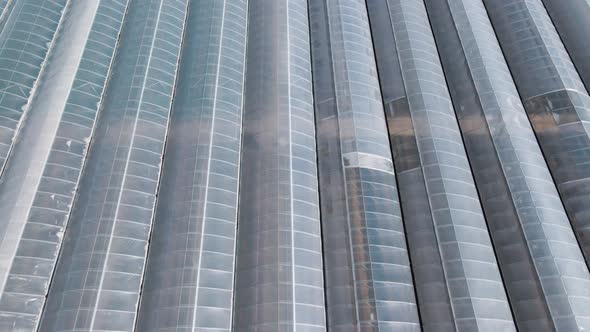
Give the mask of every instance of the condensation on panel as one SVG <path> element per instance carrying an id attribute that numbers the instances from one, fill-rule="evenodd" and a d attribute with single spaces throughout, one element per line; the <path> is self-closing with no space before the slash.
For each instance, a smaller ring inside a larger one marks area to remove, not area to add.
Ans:
<path id="1" fill-rule="evenodd" d="M 545 7 L 549 14 L 556 29 L 585 85 L 587 90 L 590 90 L 590 0 L 569 0 L 565 1 L 553 0 L 542 0 Z"/>
<path id="2" fill-rule="evenodd" d="M 237 331 L 325 331 L 325 315 L 315 138 L 307 0 L 249 0 L 248 39 L 241 162 L 235 296 L 233 329 Z"/>
<path id="3" fill-rule="evenodd" d="M 186 0 L 132 0 L 129 6 L 113 68 L 101 107 L 101 111 L 88 153 L 88 159 L 82 175 L 79 192 L 73 207 L 62 250 L 41 322 L 40 331 L 131 331 L 134 327 L 145 260 L 166 133 L 187 6 Z"/>
<path id="4" fill-rule="evenodd" d="M 0 276 L 0 330 L 34 331 L 38 323 L 58 254 L 97 112 L 100 99 L 110 66 L 126 5 L 127 0 L 92 0 L 82 4 L 74 2 L 69 3 L 53 47 L 44 66 L 38 86 L 21 127 L 20 138 L 13 147 L 6 165 L 5 175 L 0 182 L 0 212 L 7 220 L 2 229 Z"/>
<path id="5" fill-rule="evenodd" d="M 396 46 L 393 40 L 393 31 L 387 1 L 368 1 L 367 5 L 371 20 L 372 33 L 379 73 L 382 94 L 393 157 L 398 183 L 398 188 L 414 278 L 422 329 L 426 331 L 455 331 L 456 329 L 437 237 L 424 179 L 417 143 L 402 75 Z"/>
<path id="6" fill-rule="evenodd" d="M 518 326 L 523 330 L 561 330 L 584 329 L 586 312 L 577 308 L 589 305 L 588 292 L 576 290 L 590 289 L 589 276 L 585 263 L 561 201 L 525 112 L 482 2 L 470 0 L 450 0 L 444 1 L 426 0 L 453 98 L 479 191 L 498 256 L 501 269 Z"/>
<path id="7" fill-rule="evenodd" d="M 528 115 L 560 194 L 571 222 L 588 264 L 590 260 L 590 205 L 586 203 L 590 200 L 590 98 L 543 5 L 540 0 L 512 0 L 494 1 L 484 0 L 487 10 Z M 513 33 L 514 29 L 520 31 L 518 34 Z"/>
<path id="8" fill-rule="evenodd" d="M 403 81 L 419 160 L 440 253 L 456 329 L 515 330 L 514 323 L 479 200 L 451 101 L 423 2 L 414 0 L 386 0 L 393 33 L 389 41 L 395 43 L 401 71 L 401 77 Z"/>
<path id="9" fill-rule="evenodd" d="M 230 331 L 232 316 L 239 165 L 241 142 L 242 97 L 246 48 L 247 0 L 194 1 L 190 4 L 182 50 L 177 90 L 172 109 L 167 144 L 144 284 L 137 331 Z"/>
<path id="10" fill-rule="evenodd" d="M 38 78 L 46 58 L 48 51 L 51 47 L 66 4 L 70 0 L 19 0 L 9 6 L 10 10 L 1 16 L 0 47 L 0 172 L 2 172 L 25 111 L 30 107 L 31 98 L 38 83 Z"/>
<path id="11" fill-rule="evenodd" d="M 328 326 L 331 330 L 342 331 L 370 330 L 375 331 L 419 331 L 420 327 L 412 278 L 398 198 L 396 182 L 386 128 L 366 8 L 363 2 L 352 0 L 328 0 L 324 1 L 310 1 L 310 16 L 313 50 L 314 86 L 319 159 L 320 189 L 326 285 L 326 295 Z"/>

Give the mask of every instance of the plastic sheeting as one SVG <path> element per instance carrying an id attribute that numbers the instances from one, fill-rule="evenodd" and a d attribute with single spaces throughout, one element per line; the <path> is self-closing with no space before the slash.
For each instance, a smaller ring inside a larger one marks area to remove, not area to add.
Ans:
<path id="1" fill-rule="evenodd" d="M 48 52 L 53 43 L 54 37 L 68 0 L 21 0 L 8 7 L 9 11 L 2 15 L 0 38 L 0 109 L 1 113 L 0 118 L 0 172 L 2 171 L 22 119 L 23 114 L 30 105 L 31 97 L 37 84 L 40 73 Z"/>
<path id="2" fill-rule="evenodd" d="M 134 328 L 156 194 L 171 102 L 174 91 L 174 86 L 187 5 L 187 0 L 158 0 L 142 1 L 132 0 L 129 5 L 128 14 L 121 33 L 120 44 L 90 147 L 86 166 L 82 175 L 79 194 L 74 204 L 65 239 L 40 326 L 40 331 L 128 331 Z"/>
<path id="3" fill-rule="evenodd" d="M 109 69 L 125 8 L 126 0 L 115 3 L 109 1 L 89 1 L 82 5 L 78 3 L 69 3 L 52 49 L 44 66 L 35 94 L 27 107 L 27 114 L 21 126 L 18 140 L 13 147 L 0 183 L 0 212 L 5 218 L 1 228 L 2 236 L 0 247 L 2 262 L 0 266 L 0 330 L 33 330 L 38 323 L 60 247 L 86 152 L 94 124 L 102 91 Z M 104 25 L 108 19 L 110 26 Z M 41 28 L 34 26 L 35 32 Z"/>
<path id="4" fill-rule="evenodd" d="M 585 314 L 574 309 L 579 303 L 588 303 L 587 295 L 570 290 L 589 288 L 590 274 L 586 271 L 583 257 L 556 189 L 523 107 L 482 2 L 465 0 L 432 1 L 426 0 L 448 80 L 468 152 L 504 279 L 519 328 L 523 330 L 566 330 L 587 328 L 584 318 Z M 558 269 L 546 269 L 547 264 L 562 267 Z"/>
<path id="5" fill-rule="evenodd" d="M 141 331 L 155 331 L 174 330 L 197 331 L 204 330 L 229 331 L 231 327 L 233 299 L 239 168 L 241 141 L 242 96 L 245 65 L 247 16 L 247 0 L 207 0 L 190 3 L 182 51 L 177 90 L 172 110 L 160 189 L 150 247 L 137 329 Z"/>
<path id="6" fill-rule="evenodd" d="M 420 327 L 394 172 L 380 92 L 366 8 L 363 3 L 352 0 L 329 0 L 325 2 L 314 2 L 310 7 L 310 20 L 312 28 L 314 86 L 316 101 L 316 120 L 319 129 L 318 136 L 320 187 L 324 247 L 328 327 L 334 331 L 380 330 L 419 331 Z"/>
<path id="7" fill-rule="evenodd" d="M 485 4 L 521 97 L 565 206 L 569 217 L 584 253 L 587 263 L 590 262 L 590 205 L 586 203 L 590 198 L 590 111 L 590 98 L 543 5 L 540 0 L 514 0 L 492 1 L 484 0 Z M 522 32 L 518 34 L 512 32 L 516 29 Z M 513 20 L 516 15 L 519 19 Z"/>
<path id="8" fill-rule="evenodd" d="M 570 0 L 566 1 L 548 0 L 542 0 L 572 60 L 586 87 L 590 92 L 590 25 L 586 24 L 590 16 L 590 0 Z"/>
<path id="9" fill-rule="evenodd" d="M 324 293 L 320 228 L 313 102 L 307 0 L 249 0 L 248 47 L 244 102 L 243 133 L 243 145 L 241 157 L 240 203 L 238 225 L 234 329 L 241 331 L 293 331 L 298 330 L 325 331 Z"/>
<path id="10" fill-rule="evenodd" d="M 584 81 L 588 0 L 131 0 L 0 0 L 6 6 L 0 17 L 0 216 L 0 331 L 263 331 L 515 330 L 573 330 L 587 328 L 590 315 L 589 273 L 581 253 L 590 248 L 590 184 L 590 99 Z"/>
<path id="11" fill-rule="evenodd" d="M 397 47 L 392 41 L 393 30 L 387 1 L 372 1 L 367 4 L 370 15 L 374 46 L 378 64 L 382 95 L 396 172 L 405 228 L 418 301 L 422 328 L 427 331 L 452 331 L 456 329 L 437 237 L 422 170 L 415 132 L 402 76 Z"/>
<path id="12" fill-rule="evenodd" d="M 9 8 L 11 4 L 11 2 L 14 3 L 14 0 L 0 0 L 0 18 L 7 10 L 7 8 Z"/>
<path id="13" fill-rule="evenodd" d="M 393 96 L 388 111 L 390 125 L 393 129 L 394 161 L 400 156 L 405 164 L 399 166 L 412 170 L 417 166 L 421 168 L 422 180 L 411 172 L 399 173 L 399 178 L 414 177 L 407 180 L 399 179 L 409 203 L 415 200 L 428 201 L 452 312 L 456 329 L 511 330 L 515 328 L 494 253 L 461 137 L 423 2 L 408 0 L 381 0 L 387 2 L 380 8 L 389 12 L 389 21 L 375 27 L 390 24 L 392 35 L 382 37 L 395 45 L 401 74 L 396 77 L 397 71 L 380 72 L 381 80 L 400 80 L 404 83 L 405 96 L 400 88 L 398 92 L 388 91 L 383 95 Z M 408 232 L 416 231 L 414 240 L 432 241 L 432 231 L 421 219 L 426 217 L 411 203 L 405 210 L 402 200 L 402 208 L 409 224 L 414 219 L 420 220 L 424 227 L 408 226 Z M 441 283 L 431 284 L 428 279 L 418 280 L 424 282 L 416 285 L 419 295 L 434 291 L 428 288 Z M 432 326 L 434 330 L 453 330 L 446 319 L 442 319 L 439 326 Z M 435 278 L 440 276 L 436 255 L 433 261 Z M 396 139 L 396 137 L 414 132 L 415 146 L 411 137 Z M 440 305 L 441 316 L 448 315 L 448 306 Z M 437 294 L 442 298 L 435 300 L 441 303 L 447 295 L 439 289 Z M 416 252 L 422 247 L 432 251 L 427 245 L 417 243 Z M 378 62 L 389 56 L 396 54 L 380 54 Z M 421 264 L 430 264 L 425 258 L 419 257 Z M 436 307 L 426 313 L 437 315 Z M 383 87 L 395 87 L 394 83 L 385 83 Z M 371 16 L 373 22 L 384 16 Z M 398 102 L 400 98 L 407 98 L 407 107 L 405 102 Z M 407 17 L 412 17 L 412 22 L 407 21 Z M 376 50 L 386 51 L 384 47 Z M 415 274 L 424 273 L 422 269 Z"/>

